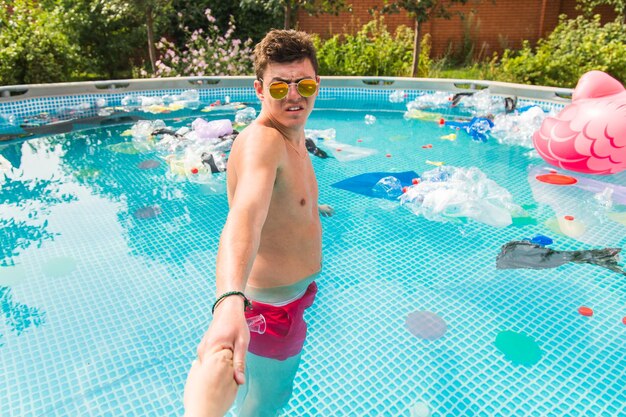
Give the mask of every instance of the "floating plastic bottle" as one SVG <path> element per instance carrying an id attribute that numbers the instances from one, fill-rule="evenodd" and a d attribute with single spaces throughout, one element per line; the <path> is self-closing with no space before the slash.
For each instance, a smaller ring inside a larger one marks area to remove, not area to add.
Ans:
<path id="1" fill-rule="evenodd" d="M 243 109 L 236 112 L 235 117 L 235 124 L 248 125 L 254 121 L 256 117 L 256 110 L 252 107 L 247 107 Z"/>
<path id="2" fill-rule="evenodd" d="M 404 90 L 396 90 L 389 95 L 389 101 L 393 103 L 400 103 L 404 101 L 406 94 Z"/>
<path id="3" fill-rule="evenodd" d="M 573 217 L 575 216 L 568 215 L 560 216 L 557 218 L 559 227 L 562 233 L 565 235 L 575 239 L 581 236 L 586 232 L 586 228 L 585 224 L 578 220 Z"/>
<path id="4" fill-rule="evenodd" d="M 129 96 L 125 96 L 121 101 L 122 106 L 130 109 L 139 107 L 141 104 L 141 100 L 139 97 L 135 96 L 127 95 Z"/>

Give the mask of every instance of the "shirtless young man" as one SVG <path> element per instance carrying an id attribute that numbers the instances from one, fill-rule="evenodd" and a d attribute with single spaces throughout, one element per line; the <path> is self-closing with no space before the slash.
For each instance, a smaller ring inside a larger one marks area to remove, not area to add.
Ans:
<path id="1" fill-rule="evenodd" d="M 216 269 L 216 301 L 213 320 L 198 349 L 199 358 L 216 348 L 233 349 L 234 379 L 240 386 L 240 416 L 274 416 L 288 401 L 306 332 L 306 325 L 302 319 L 303 311 L 313 303 L 317 287 L 314 281 L 322 268 L 320 215 L 332 215 L 330 206 L 318 206 L 318 188 L 312 165 L 305 146 L 304 126 L 314 106 L 318 90 L 317 60 L 312 42 L 304 32 L 273 30 L 255 47 L 256 93 L 261 102 L 261 111 L 257 119 L 238 136 L 230 153 L 227 172 L 227 187 L 230 210 L 221 236 Z M 260 314 L 265 317 L 267 328 L 264 334 L 250 333 L 245 319 Z"/>

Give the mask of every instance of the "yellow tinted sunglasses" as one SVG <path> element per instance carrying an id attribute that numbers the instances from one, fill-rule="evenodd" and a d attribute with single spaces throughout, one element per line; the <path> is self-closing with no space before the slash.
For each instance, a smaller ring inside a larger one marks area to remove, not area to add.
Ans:
<path id="1" fill-rule="evenodd" d="M 311 97 L 316 93 L 317 89 L 317 82 L 313 79 L 303 79 L 295 83 L 289 83 L 282 81 L 273 82 L 269 86 L 269 92 L 271 97 L 278 100 L 284 99 L 287 95 L 289 90 L 289 86 L 296 83 L 296 88 L 299 94 L 303 97 Z M 262 82 L 264 80 L 258 79 Z"/>

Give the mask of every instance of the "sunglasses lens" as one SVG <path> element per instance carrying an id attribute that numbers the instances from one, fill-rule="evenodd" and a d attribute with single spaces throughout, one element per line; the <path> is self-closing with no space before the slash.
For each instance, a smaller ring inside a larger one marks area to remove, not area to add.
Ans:
<path id="1" fill-rule="evenodd" d="M 275 99 L 279 100 L 284 98 L 287 96 L 288 90 L 289 87 L 287 83 L 283 82 L 277 82 L 270 84 L 269 89 L 270 95 Z"/>
<path id="2" fill-rule="evenodd" d="M 301 80 L 297 85 L 297 89 L 300 95 L 304 97 L 309 97 L 313 95 L 317 90 L 317 84 L 315 80 L 309 79 L 304 79 L 306 80 Z"/>

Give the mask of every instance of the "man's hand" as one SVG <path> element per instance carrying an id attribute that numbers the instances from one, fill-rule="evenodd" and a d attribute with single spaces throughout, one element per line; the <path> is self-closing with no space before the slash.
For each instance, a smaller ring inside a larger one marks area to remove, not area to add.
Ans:
<path id="1" fill-rule="evenodd" d="M 185 417 L 223 417 L 234 401 L 239 386 L 233 377 L 233 352 L 229 349 L 218 349 L 204 354 L 203 360 L 197 359 L 193 362 L 186 381 L 184 393 L 184 399 Z"/>
<path id="2" fill-rule="evenodd" d="M 330 205 L 322 204 L 323 205 L 319 205 L 318 208 L 319 212 L 322 217 L 330 217 L 334 214 L 334 210 Z"/>
<path id="3" fill-rule="evenodd" d="M 243 303 L 243 298 L 236 296 L 233 296 L 223 299 L 216 308 L 213 321 L 204 336 L 198 347 L 198 358 L 202 362 L 205 356 L 209 355 L 217 350 L 228 349 L 233 352 L 234 380 L 240 385 L 245 384 L 245 359 L 250 338 L 249 330 L 245 318 Z"/>

